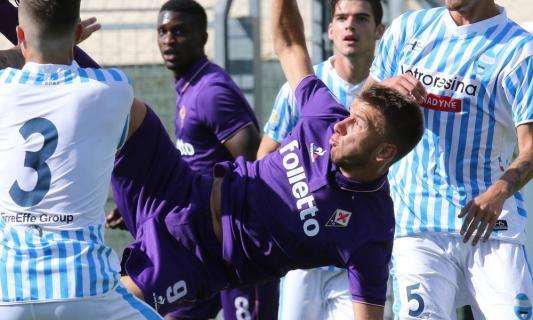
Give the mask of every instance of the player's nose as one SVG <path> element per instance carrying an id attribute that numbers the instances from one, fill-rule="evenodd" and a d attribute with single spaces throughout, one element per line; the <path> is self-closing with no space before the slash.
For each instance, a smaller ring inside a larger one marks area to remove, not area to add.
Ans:
<path id="1" fill-rule="evenodd" d="M 345 135 L 346 133 L 346 123 L 348 122 L 348 118 L 345 119 L 338 122 L 334 125 L 334 132 L 341 135 Z"/>

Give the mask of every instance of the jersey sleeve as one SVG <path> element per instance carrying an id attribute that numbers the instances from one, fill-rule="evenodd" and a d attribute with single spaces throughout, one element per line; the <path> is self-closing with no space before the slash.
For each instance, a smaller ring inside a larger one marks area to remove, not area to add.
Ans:
<path id="1" fill-rule="evenodd" d="M 380 41 L 378 45 L 377 51 L 370 69 L 370 76 L 377 81 L 382 81 L 388 78 L 395 76 L 398 68 L 400 55 L 398 50 L 401 46 L 400 43 L 402 40 L 407 18 L 406 14 L 395 19 L 387 29 Z"/>
<path id="2" fill-rule="evenodd" d="M 347 265 L 350 289 L 353 301 L 382 306 L 385 304 L 388 278 L 389 272 L 388 268 L 392 251 L 392 240 L 383 242 L 373 242 L 358 250 L 352 254 Z"/>
<path id="3" fill-rule="evenodd" d="M 280 142 L 283 140 L 294 127 L 299 117 L 299 113 L 296 104 L 294 96 L 289 84 L 285 83 L 280 90 L 275 100 L 271 114 L 268 121 L 265 125 L 264 129 L 264 133 L 275 141 Z"/>
<path id="4" fill-rule="evenodd" d="M 301 114 L 301 118 L 308 117 L 315 117 L 337 119 L 341 118 L 342 119 L 349 115 L 348 111 L 336 100 L 333 94 L 323 82 L 314 75 L 310 75 L 301 80 L 295 91 L 296 103 Z"/>
<path id="5" fill-rule="evenodd" d="M 526 123 L 533 122 L 533 81 L 530 80 L 533 78 L 533 57 L 529 56 L 522 61 L 516 68 L 506 76 L 503 82 L 503 87 L 507 101 L 511 107 L 513 120 L 516 126 Z"/>
<path id="6" fill-rule="evenodd" d="M 222 83 L 214 83 L 203 89 L 202 94 L 198 96 L 197 104 L 198 112 L 206 126 L 213 132 L 219 141 L 223 143 L 230 137 L 240 129 L 250 124 L 257 125 L 257 122 L 245 98 L 234 89 Z"/>

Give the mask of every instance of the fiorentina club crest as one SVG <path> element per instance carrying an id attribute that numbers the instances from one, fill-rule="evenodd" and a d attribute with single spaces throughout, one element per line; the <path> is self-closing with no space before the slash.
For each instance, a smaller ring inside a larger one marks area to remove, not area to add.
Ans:
<path id="1" fill-rule="evenodd" d="M 183 105 L 181 105 L 179 111 L 179 116 L 182 127 L 184 122 L 186 116 L 187 110 L 186 112 L 186 107 Z"/>
<path id="2" fill-rule="evenodd" d="M 312 162 L 315 162 L 319 157 L 324 155 L 326 151 L 321 147 L 316 146 L 314 143 L 311 143 L 310 146 L 310 155 Z"/>
<path id="3" fill-rule="evenodd" d="M 326 223 L 326 227 L 347 227 L 349 223 L 352 213 L 348 211 L 340 209 L 337 209 L 330 218 L 328 222 Z"/>

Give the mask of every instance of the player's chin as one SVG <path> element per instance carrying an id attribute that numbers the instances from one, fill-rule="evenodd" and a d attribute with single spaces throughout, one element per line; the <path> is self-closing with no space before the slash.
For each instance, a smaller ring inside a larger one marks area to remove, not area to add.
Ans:
<path id="1" fill-rule="evenodd" d="M 342 156 L 340 150 L 341 149 L 337 146 L 332 146 L 330 151 L 331 159 L 332 162 L 337 165 L 341 163 L 342 161 Z"/>
<path id="2" fill-rule="evenodd" d="M 167 69 L 174 71 L 179 71 L 181 69 L 181 65 L 176 61 L 172 60 L 165 60 L 165 65 Z"/>

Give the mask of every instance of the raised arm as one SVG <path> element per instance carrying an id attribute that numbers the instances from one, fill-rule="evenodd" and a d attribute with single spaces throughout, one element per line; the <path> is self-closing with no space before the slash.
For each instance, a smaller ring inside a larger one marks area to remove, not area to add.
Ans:
<path id="1" fill-rule="evenodd" d="M 303 22 L 302 18 L 299 12 L 296 0 L 272 0 L 271 6 L 272 24 L 273 39 L 275 51 L 279 59 L 285 75 L 292 89 L 295 90 L 300 81 L 307 76 L 313 73 L 310 57 L 306 47 Z"/>

